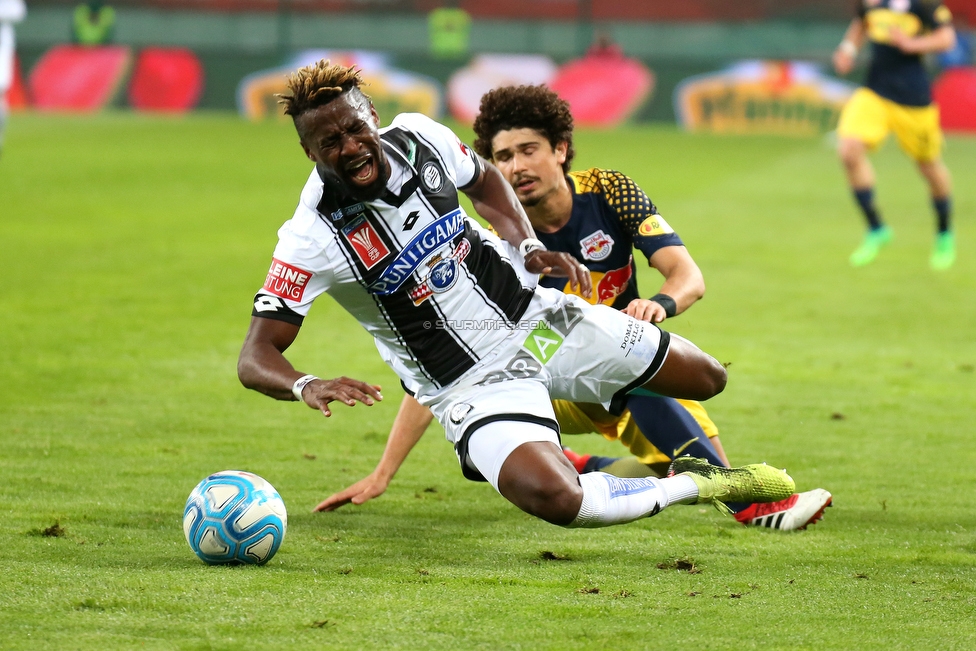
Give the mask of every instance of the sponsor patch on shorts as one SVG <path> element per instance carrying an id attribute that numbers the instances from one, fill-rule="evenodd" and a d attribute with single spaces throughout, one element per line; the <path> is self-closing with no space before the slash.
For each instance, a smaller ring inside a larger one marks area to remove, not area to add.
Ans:
<path id="1" fill-rule="evenodd" d="M 535 358 L 544 364 L 548 362 L 555 354 L 562 345 L 564 338 L 545 325 L 539 325 L 532 331 L 526 339 L 523 345 Z"/>

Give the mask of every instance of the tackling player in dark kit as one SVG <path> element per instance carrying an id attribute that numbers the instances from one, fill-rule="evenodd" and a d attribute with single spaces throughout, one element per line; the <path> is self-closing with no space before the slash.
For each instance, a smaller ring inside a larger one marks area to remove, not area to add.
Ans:
<path id="1" fill-rule="evenodd" d="M 705 292 L 701 273 L 681 242 L 640 188 L 620 172 L 594 169 L 568 174 L 573 155 L 572 140 L 573 123 L 568 104 L 546 87 L 499 88 L 484 95 L 475 125 L 477 153 L 492 159 L 516 193 L 541 241 L 551 250 L 567 251 L 590 270 L 594 293 L 583 300 L 615 307 L 638 319 L 658 323 L 688 307 Z M 717 430 L 699 403 L 656 396 L 627 395 L 628 410 L 615 416 L 599 404 L 554 400 L 553 405 L 562 434 L 600 433 L 611 439 L 620 439 L 637 458 L 578 457 L 565 449 L 579 472 L 601 471 L 624 476 L 664 475 L 677 451 L 707 459 L 715 465 L 728 465 L 719 445 L 717 451 L 705 432 L 717 443 Z M 732 505 L 741 523 L 763 523 L 787 530 L 801 528 L 820 517 L 832 496 L 820 489 L 796 495 L 776 504 Z M 383 493 L 403 458 L 387 454 L 372 475 L 323 501 L 318 508 L 329 511 L 351 501 L 358 504 Z M 659 294 L 650 299 L 640 299 L 636 284 L 636 268 L 631 251 L 636 246 L 666 278 Z M 407 398 L 395 427 L 409 432 L 404 438 L 418 439 L 433 417 Z M 580 295 L 565 278 L 545 275 L 539 281 L 542 286 Z"/>
<path id="2" fill-rule="evenodd" d="M 525 512 L 563 527 L 601 527 L 651 516 L 674 503 L 783 500 L 793 492 L 794 482 L 785 472 L 762 463 L 729 470 L 687 457 L 670 478 L 619 478 L 597 472 L 580 476 L 561 451 L 551 397 L 616 406 L 637 386 L 664 395 L 704 400 L 725 388 L 724 367 L 688 341 L 616 311 L 534 284 L 537 273 L 563 273 L 587 295 L 591 287 L 589 276 L 570 255 L 547 250 L 534 236 L 529 222 L 504 177 L 443 126 L 418 114 L 402 114 L 381 131 L 376 110 L 360 88 L 362 79 L 354 69 L 321 62 L 299 70 L 289 78 L 284 111 L 293 118 L 303 150 L 314 164 L 294 216 L 281 227 L 271 269 L 285 269 L 302 289 L 277 295 L 273 273 L 255 299 L 251 323 L 239 360 L 238 373 L 243 385 L 280 400 L 299 400 L 329 416 L 331 401 L 371 404 L 382 398 L 378 387 L 346 377 L 326 380 L 296 370 L 283 354 L 296 337 L 313 300 L 328 293 L 372 335 L 380 353 L 419 405 L 430 409 L 442 424 L 466 476 L 486 478 L 499 493 Z M 493 235 L 465 215 L 457 200 L 460 189 L 504 240 Z M 411 447 L 417 441 L 391 441 L 386 448 Z M 495 327 L 470 329 L 462 324 L 482 322 Z"/>
<path id="3" fill-rule="evenodd" d="M 951 176 L 941 158 L 943 135 L 940 127 L 938 107 L 932 102 L 929 80 L 921 56 L 954 48 L 956 38 L 950 11 L 938 0 L 861 0 L 857 17 L 853 19 L 833 56 L 835 70 L 844 76 L 851 71 L 858 51 L 865 40 L 871 44 L 871 61 L 865 84 L 856 91 L 842 112 L 837 130 L 840 139 L 839 153 L 849 184 L 867 222 L 868 230 L 862 243 L 849 258 L 854 267 L 869 264 L 892 238 L 892 230 L 883 223 L 874 201 L 875 173 L 866 153 L 880 145 L 891 131 L 895 133 L 899 146 L 915 161 L 919 171 L 927 182 L 937 220 L 936 237 L 929 264 L 935 270 L 946 270 L 954 263 L 956 255 L 954 236 L 951 229 Z"/>

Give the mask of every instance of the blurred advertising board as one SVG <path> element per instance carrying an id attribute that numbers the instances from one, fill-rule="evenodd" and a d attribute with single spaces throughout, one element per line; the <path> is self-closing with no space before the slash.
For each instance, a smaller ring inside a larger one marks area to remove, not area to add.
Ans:
<path id="1" fill-rule="evenodd" d="M 738 62 L 723 70 L 694 76 L 680 82 L 675 89 L 673 99 L 678 123 L 688 130 L 722 133 L 770 133 L 808 135 L 825 132 L 834 128 L 841 110 L 856 86 L 823 74 L 817 64 L 799 61 L 772 61 L 752 60 Z"/>
<path id="2" fill-rule="evenodd" d="M 935 82 L 933 86 L 933 99 L 939 106 L 941 123 L 943 128 L 948 131 L 976 132 L 976 67 L 954 67 L 944 72 Z"/>
<path id="3" fill-rule="evenodd" d="M 484 54 L 475 57 L 469 64 L 455 72 L 450 78 L 447 85 L 448 104 L 452 117 L 465 124 L 472 124 L 479 111 L 480 102 L 482 95 L 492 89 L 506 86 L 533 85 L 546 84 L 556 76 L 557 66 L 549 57 L 541 55 L 495 54 Z"/>
<path id="4" fill-rule="evenodd" d="M 435 0 L 126 0 L 127 4 L 165 9 L 180 8 L 191 5 L 198 9 L 211 12 L 228 12 L 241 11 L 264 12 L 291 11 L 305 13 L 397 12 L 406 15 L 427 13 L 446 6 L 462 10 L 474 18 L 503 19 L 658 21 L 748 21 L 786 19 L 825 20 L 842 20 L 851 17 L 853 5 L 850 0 L 693 0 L 678 2 L 663 2 L 659 0 L 630 0 L 626 2 L 596 2 L 592 0 L 456 0 L 446 3 Z M 948 0 L 955 4 L 970 3 L 974 0 Z"/>
<path id="5" fill-rule="evenodd" d="M 24 97 L 25 103 L 28 98 L 32 107 L 40 110 L 71 112 L 94 112 L 117 104 L 127 88 L 128 105 L 136 110 L 164 112 L 186 112 L 197 105 L 204 87 L 203 66 L 194 53 L 186 48 L 143 48 L 135 58 L 132 47 L 116 45 L 94 46 L 59 45 L 46 51 L 33 67 L 28 77 L 28 92 Z"/>
<path id="6" fill-rule="evenodd" d="M 600 127 L 614 127 L 630 119 L 650 98 L 654 90 L 655 77 L 649 68 L 637 59 L 628 58 L 617 52 L 607 51 L 591 53 L 582 58 L 570 61 L 562 66 L 550 84 L 553 90 L 570 104 L 575 123 L 581 126 Z"/>
<path id="7" fill-rule="evenodd" d="M 466 66 L 455 72 L 448 82 L 448 104 L 452 117 L 463 123 L 471 124 L 477 116 L 482 95 L 492 89 L 507 86 L 546 84 L 570 104 L 575 123 L 580 126 L 608 127 L 615 126 L 629 119 L 650 97 L 654 84 L 654 74 L 640 60 L 628 58 L 617 52 L 595 52 L 558 66 L 548 57 L 539 55 L 511 55 L 497 54 L 477 56 Z"/>
<path id="8" fill-rule="evenodd" d="M 366 83 L 363 89 L 371 98 L 381 118 L 387 122 L 400 112 L 419 112 L 436 119 L 441 117 L 443 110 L 443 95 L 440 84 L 436 80 L 421 74 L 395 68 L 390 64 L 390 56 L 384 53 L 368 51 L 306 50 L 295 55 L 286 65 L 253 73 L 242 79 L 237 88 L 237 106 L 240 114 L 252 121 L 259 121 L 271 118 L 284 119 L 275 95 L 286 92 L 286 77 L 299 68 L 324 59 L 347 66 L 354 65 L 359 68 Z"/>

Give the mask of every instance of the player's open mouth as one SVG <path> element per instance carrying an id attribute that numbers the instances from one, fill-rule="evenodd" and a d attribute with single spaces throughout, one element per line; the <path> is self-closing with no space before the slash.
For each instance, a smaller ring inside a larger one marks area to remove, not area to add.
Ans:
<path id="1" fill-rule="evenodd" d="M 536 183 L 536 179 L 521 179 L 516 182 L 515 187 L 517 191 L 525 192 L 529 192 L 535 187 Z"/>
<path id="2" fill-rule="evenodd" d="M 368 155 L 345 166 L 345 171 L 351 178 L 354 183 L 361 185 L 369 185 L 374 179 L 376 170 L 373 157 Z"/>

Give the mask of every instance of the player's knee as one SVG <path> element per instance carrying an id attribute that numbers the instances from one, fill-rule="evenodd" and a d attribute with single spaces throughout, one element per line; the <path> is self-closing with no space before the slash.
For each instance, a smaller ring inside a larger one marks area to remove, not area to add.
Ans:
<path id="1" fill-rule="evenodd" d="M 850 168 L 854 168 L 858 166 L 864 154 L 864 149 L 862 144 L 854 140 L 842 140 L 839 145 L 838 150 L 838 156 L 845 167 Z"/>
<path id="2" fill-rule="evenodd" d="M 706 359 L 704 364 L 699 365 L 694 387 L 690 387 L 681 397 L 690 400 L 707 400 L 723 392 L 729 377 L 723 365 L 716 359 L 709 355 L 705 355 Z"/>
<path id="3" fill-rule="evenodd" d="M 727 382 L 727 372 L 725 367 L 714 358 L 710 358 L 709 362 L 706 366 L 702 374 L 701 391 L 701 395 L 691 398 L 697 400 L 706 400 L 722 392 L 726 386 Z"/>
<path id="4" fill-rule="evenodd" d="M 570 481 L 562 475 L 538 481 L 522 482 L 517 494 L 511 501 L 524 511 L 549 523 L 562 526 L 568 525 L 577 517 L 582 501 L 582 489 L 577 481 Z"/>
<path id="5" fill-rule="evenodd" d="M 578 516 L 583 497 L 582 490 L 578 482 L 560 482 L 560 485 L 548 487 L 542 492 L 536 496 L 535 503 L 537 511 L 532 514 L 552 524 L 563 526 L 570 524 Z"/>

